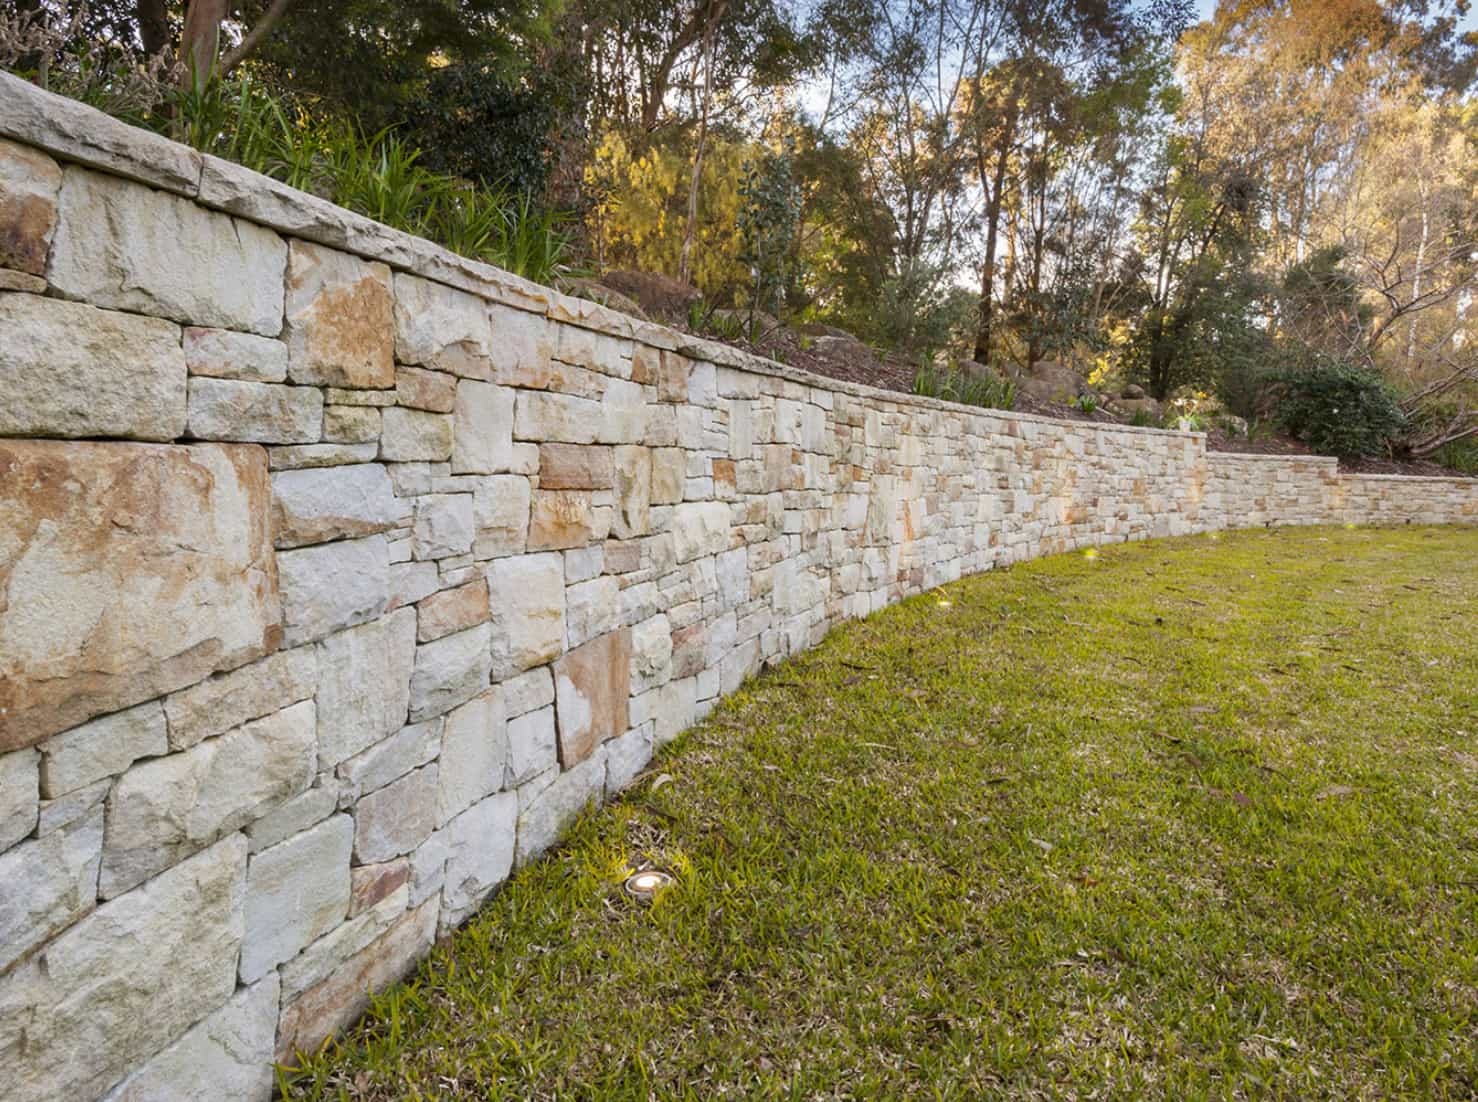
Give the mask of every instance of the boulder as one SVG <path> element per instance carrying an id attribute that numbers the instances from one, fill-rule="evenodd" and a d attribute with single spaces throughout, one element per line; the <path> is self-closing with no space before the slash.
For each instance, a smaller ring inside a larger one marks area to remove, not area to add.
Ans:
<path id="1" fill-rule="evenodd" d="M 669 321 L 685 321 L 691 304 L 702 300 L 702 293 L 690 285 L 666 275 L 628 270 L 611 270 L 600 277 L 600 286 L 615 292 L 638 306 L 642 316 Z"/>

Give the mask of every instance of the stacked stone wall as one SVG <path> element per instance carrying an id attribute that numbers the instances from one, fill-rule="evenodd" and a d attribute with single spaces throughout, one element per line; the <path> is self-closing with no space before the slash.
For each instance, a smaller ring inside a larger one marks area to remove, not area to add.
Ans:
<path id="1" fill-rule="evenodd" d="M 659 748 L 762 666 L 815 644 L 837 622 L 994 565 L 1100 543 L 1262 523 L 1475 521 L 1478 489 L 1460 480 L 1344 478 L 1327 461 L 1208 456 L 1200 436 L 968 409 L 815 378 L 534 286 L 0 75 L 0 762 L 0 1061 L 10 1099 L 268 1098 L 272 1063 L 316 1046 L 557 837 L 574 814 L 629 784 Z"/>

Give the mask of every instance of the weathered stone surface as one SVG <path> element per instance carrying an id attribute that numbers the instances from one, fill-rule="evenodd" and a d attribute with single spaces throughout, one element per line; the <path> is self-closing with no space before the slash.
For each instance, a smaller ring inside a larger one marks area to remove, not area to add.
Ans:
<path id="1" fill-rule="evenodd" d="M 625 539 L 643 535 L 649 532 L 652 478 L 651 449 L 638 446 L 620 446 L 615 449 L 615 476 L 616 504 L 611 531 L 613 537 Z"/>
<path id="2" fill-rule="evenodd" d="M 599 636 L 615 630 L 621 626 L 620 586 L 615 577 L 602 576 L 567 587 L 566 595 L 566 646 L 573 649 Z"/>
<path id="3" fill-rule="evenodd" d="M 180 753 L 139 764 L 119 778 L 110 797 L 100 888 L 102 897 L 111 899 L 226 834 L 240 828 L 310 785 L 315 767 L 315 711 L 313 701 L 305 701 Z"/>
<path id="4" fill-rule="evenodd" d="M 373 745 L 338 766 L 338 776 L 355 799 L 376 790 L 435 759 L 440 753 L 443 719 L 439 718 L 425 723 L 407 725 L 395 734 Z"/>
<path id="5" fill-rule="evenodd" d="M 665 447 L 651 449 L 652 460 L 650 498 L 650 504 L 674 504 L 682 501 L 686 472 L 686 449 Z"/>
<path id="6" fill-rule="evenodd" d="M 237 1102 L 269 1102 L 275 1085 L 272 1063 L 279 1006 L 279 981 L 273 972 L 258 983 L 238 991 L 226 1005 L 215 1011 L 109 1092 L 102 1102 L 216 1102 L 227 1099 Z"/>
<path id="7" fill-rule="evenodd" d="M 630 689 L 631 634 L 628 628 L 600 637 L 570 651 L 554 662 L 560 762 L 566 769 L 589 758 L 600 743 L 625 732 L 628 727 L 628 700 Z"/>
<path id="8" fill-rule="evenodd" d="M 352 917 L 369 910 L 410 883 L 411 866 L 409 858 L 402 857 L 386 862 L 355 867 L 351 871 L 351 896 L 348 914 Z"/>
<path id="9" fill-rule="evenodd" d="M 672 676 L 673 640 L 670 619 L 664 614 L 659 614 L 640 622 L 632 628 L 632 690 L 638 694 L 666 683 Z"/>
<path id="10" fill-rule="evenodd" d="M 438 560 L 472 551 L 475 528 L 473 494 L 454 494 L 427 494 L 416 498 L 414 529 L 414 555 L 419 560 Z"/>
<path id="11" fill-rule="evenodd" d="M 268 448 L 270 470 L 302 469 L 364 463 L 374 460 L 378 454 L 378 443 L 352 444 L 318 443 L 320 444 L 277 446 Z"/>
<path id="12" fill-rule="evenodd" d="M 256 449 L 210 445 L 183 447 L 125 444 L 0 441 L 0 640 L 0 752 L 20 748 L 93 717 L 131 706 L 261 655 L 278 645 L 280 615 L 266 514 L 268 490 L 264 456 Z"/>
<path id="13" fill-rule="evenodd" d="M 562 558 L 557 553 L 523 555 L 496 560 L 489 567 L 487 574 L 492 614 L 493 674 L 500 680 L 514 673 L 547 663 L 562 652 L 565 639 L 564 605 L 565 593 Z"/>
<path id="14" fill-rule="evenodd" d="M 28 842 L 0 854 L 0 882 L 5 888 L 0 894 L 0 973 L 93 908 L 97 897 L 98 874 L 103 840 L 103 809 L 97 808 L 83 821 Z"/>
<path id="15" fill-rule="evenodd" d="M 315 786 L 285 801 L 246 827 L 251 852 L 256 853 L 296 835 L 327 818 L 337 810 L 340 796 L 339 786 L 330 778 L 321 777 Z"/>
<path id="16" fill-rule="evenodd" d="M 389 599 L 389 552 L 385 536 L 374 536 L 280 552 L 276 555 L 282 599 L 285 644 L 290 646 L 318 639 L 340 629 L 373 620 L 382 613 Z"/>
<path id="17" fill-rule="evenodd" d="M 170 441 L 184 432 L 186 375 L 178 327 L 168 322 L 25 294 L 0 294 L 0 379 L 4 379 L 5 399 L 0 405 L 0 435 L 111 436 Z"/>
<path id="18" fill-rule="evenodd" d="M 456 405 L 458 379 L 448 373 L 400 365 L 396 371 L 396 404 L 405 407 L 443 413 L 453 412 Z"/>
<path id="19" fill-rule="evenodd" d="M 554 443 L 540 445 L 539 486 L 544 490 L 610 489 L 614 483 L 614 453 L 611 447 Z"/>
<path id="20" fill-rule="evenodd" d="M 490 629 L 487 624 L 417 646 L 415 666 L 411 681 L 410 718 L 414 723 L 444 713 L 475 696 L 488 686 L 492 659 L 489 651 Z"/>
<path id="21" fill-rule="evenodd" d="M 548 782 L 534 781 L 518 789 L 519 807 L 515 863 L 522 867 L 554 844 L 569 823 L 589 804 L 603 797 L 606 766 L 605 751 L 603 747 L 590 757 L 574 766 L 556 774 L 547 774 Z"/>
<path id="22" fill-rule="evenodd" d="M 176 751 L 188 748 L 206 738 L 275 712 L 313 696 L 318 684 L 317 652 L 311 647 L 300 647 L 277 653 L 227 673 L 218 674 L 167 697 L 163 706 L 168 725 L 169 749 Z"/>
<path id="23" fill-rule="evenodd" d="M 288 1003 L 307 990 L 331 976 L 343 964 L 370 944 L 404 914 L 409 904 L 409 891 L 404 887 L 391 892 L 387 897 L 343 922 L 328 934 L 312 943 L 293 959 L 279 967 L 283 1003 Z"/>
<path id="24" fill-rule="evenodd" d="M 264 383 L 281 383 L 287 378 L 287 347 L 282 341 L 252 334 L 212 328 L 186 327 L 182 336 L 185 360 L 189 374 Z"/>
<path id="25" fill-rule="evenodd" d="M 530 513 L 531 491 L 529 480 L 523 476 L 509 475 L 482 479 L 474 494 L 474 521 L 476 529 L 473 554 L 479 560 L 521 554 L 526 550 Z"/>
<path id="26" fill-rule="evenodd" d="M 442 744 L 436 818 L 437 825 L 441 826 L 474 804 L 503 787 L 509 750 L 507 728 L 501 691 L 496 685 L 446 715 Z"/>
<path id="27" fill-rule="evenodd" d="M 486 380 L 493 376 L 489 350 L 493 340 L 486 303 L 474 296 L 416 276 L 397 272 L 395 281 L 396 358 L 404 363 L 424 366 L 466 377 Z"/>
<path id="28" fill-rule="evenodd" d="M 512 463 L 512 434 L 514 410 L 514 391 L 485 382 L 462 380 L 457 387 L 454 411 L 454 443 L 451 459 L 453 473 L 470 473 L 489 474 L 508 471 Z"/>
<path id="29" fill-rule="evenodd" d="M 7 849 L 30 834 L 38 826 L 39 798 L 39 753 L 32 749 L 22 749 L 0 756 L 0 851 Z"/>
<path id="30" fill-rule="evenodd" d="M 606 761 L 605 796 L 609 799 L 630 785 L 641 773 L 651 760 L 654 751 L 652 724 L 646 724 L 606 743 Z"/>
<path id="31" fill-rule="evenodd" d="M 728 505 L 718 502 L 691 502 L 676 506 L 670 527 L 674 540 L 676 559 L 679 564 L 728 549 L 730 538 L 730 511 Z"/>
<path id="32" fill-rule="evenodd" d="M 509 678 L 502 682 L 506 711 L 509 716 L 517 716 L 554 703 L 555 698 L 552 675 L 549 667 L 539 667 Z"/>
<path id="33" fill-rule="evenodd" d="M 296 239 L 289 242 L 287 270 L 284 333 L 289 351 L 289 375 L 293 382 L 349 388 L 389 388 L 395 386 L 393 306 L 389 268 L 384 264 L 369 262 L 349 254 Z"/>
<path id="34" fill-rule="evenodd" d="M 382 862 L 411 852 L 427 838 L 435 827 L 439 777 L 437 764 L 433 763 L 412 772 L 360 799 L 355 808 L 354 860 L 358 864 Z"/>
<path id="35" fill-rule="evenodd" d="M 443 891 L 441 925 L 444 930 L 454 928 L 473 913 L 495 887 L 507 879 L 513 864 L 518 814 L 518 796 L 511 791 L 487 797 L 452 820 L 446 827 L 448 850 Z"/>
<path id="36" fill-rule="evenodd" d="M 351 466 L 278 472 L 271 476 L 274 543 L 280 549 L 350 537 L 359 537 L 387 531 L 403 521 L 407 512 L 405 503 L 396 498 L 390 478 L 382 464 L 362 464 Z"/>
<path id="37" fill-rule="evenodd" d="M 381 414 L 379 408 L 357 405 L 326 405 L 324 409 L 323 428 L 322 434 L 325 441 L 352 444 L 378 443 L 381 432 Z"/>
<path id="38" fill-rule="evenodd" d="M 7 1098 L 20 1102 L 48 1102 L 96 1097 L 132 1068 L 227 1001 L 235 988 L 237 951 L 242 933 L 242 897 L 246 855 L 246 840 L 236 834 L 177 865 L 134 892 L 103 905 L 0 980 L 0 1066 L 5 1067 Z"/>
<path id="39" fill-rule="evenodd" d="M 451 416 L 404 408 L 394 407 L 383 410 L 380 458 L 393 462 L 440 462 L 450 458 L 453 447 L 453 420 Z"/>
<path id="40" fill-rule="evenodd" d="M 313 443 L 321 437 L 323 401 L 321 392 L 317 389 L 195 376 L 188 382 L 188 434 L 195 439 L 281 444 Z"/>
<path id="41" fill-rule="evenodd" d="M 408 708 L 411 676 L 415 661 L 415 612 L 407 607 L 379 620 L 329 636 L 319 645 L 318 736 L 320 769 L 333 766 L 396 732 L 404 725 Z"/>
<path id="42" fill-rule="evenodd" d="M 35 828 L 39 838 L 77 822 L 101 804 L 111 787 L 112 778 L 107 778 L 80 789 L 75 790 L 55 799 L 41 800 Z"/>
<path id="43" fill-rule="evenodd" d="M 0 139 L 0 266 L 39 276 L 43 273 L 56 221 L 58 193 L 62 182 L 61 169 L 53 159 L 35 149 Z"/>
<path id="44" fill-rule="evenodd" d="M 0 291 L 14 291 L 40 295 L 46 291 L 47 285 L 44 278 L 9 269 L 0 268 Z"/>
<path id="45" fill-rule="evenodd" d="M 582 444 L 595 444 L 602 426 L 602 407 L 601 402 L 554 392 L 522 391 L 518 394 L 514 427 L 514 438 L 540 443 L 559 442 Z"/>
<path id="46" fill-rule="evenodd" d="M 517 786 L 556 766 L 558 762 L 557 740 L 552 679 L 550 685 L 550 703 L 508 720 L 509 753 L 508 780 L 509 786 Z"/>
<path id="47" fill-rule="evenodd" d="M 431 899 L 409 913 L 319 984 L 309 989 L 284 1009 L 279 1026 L 276 1061 L 287 1066 L 296 1066 L 297 1052 L 312 1053 L 329 1036 L 356 1020 L 368 1005 L 369 992 L 378 991 L 402 978 L 430 947 L 435 937 L 439 900 Z"/>
<path id="48" fill-rule="evenodd" d="M 440 585 L 440 577 L 436 562 L 429 561 L 421 562 L 406 561 L 393 563 L 391 569 L 391 595 L 387 608 L 392 610 L 419 602 L 436 593 Z"/>
<path id="49" fill-rule="evenodd" d="M 66 298 L 197 325 L 243 330 L 276 337 L 282 327 L 286 246 L 276 234 L 261 227 L 204 209 L 189 200 L 71 165 L 65 169 L 47 279 Z"/>
<path id="50" fill-rule="evenodd" d="M 643 387 L 626 380 L 613 378 L 607 380 L 601 404 L 601 422 L 597 440 L 603 443 L 636 445 L 646 440 L 651 408 L 646 403 Z"/>
<path id="51" fill-rule="evenodd" d="M 238 972 L 242 983 L 249 984 L 272 973 L 277 966 L 338 925 L 346 915 L 350 899 L 350 863 L 355 827 L 349 815 L 336 815 L 301 833 L 253 855 L 248 866 L 244 907 L 245 925 Z"/>
<path id="52" fill-rule="evenodd" d="M 490 619 L 489 595 L 486 578 L 479 579 L 458 587 L 436 593 L 422 601 L 417 607 L 418 619 L 417 638 L 419 642 L 426 642 L 473 627 Z"/>
<path id="53" fill-rule="evenodd" d="M 611 509 L 592 504 L 592 494 L 587 491 L 558 490 L 550 491 L 541 489 L 533 493 L 528 542 L 530 551 L 555 550 L 578 547 L 605 539 L 609 532 Z"/>
<path id="54" fill-rule="evenodd" d="M 169 749 L 164 711 L 159 701 L 151 701 L 127 710 L 98 718 L 55 736 L 42 744 L 43 758 L 41 773 L 42 794 L 50 799 L 57 797 L 123 771 L 140 758 L 164 754 Z"/>
<path id="55" fill-rule="evenodd" d="M 190 148 L 118 120 L 68 97 L 50 93 L 10 73 L 0 71 L 0 133 L 26 145 L 49 150 L 62 158 L 182 194 L 193 194 L 201 174 L 201 156 Z"/>

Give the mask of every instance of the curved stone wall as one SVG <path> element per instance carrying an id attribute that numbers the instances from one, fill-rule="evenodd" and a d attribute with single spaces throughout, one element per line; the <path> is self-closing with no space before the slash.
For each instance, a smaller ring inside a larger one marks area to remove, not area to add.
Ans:
<path id="1" fill-rule="evenodd" d="M 1330 460 L 1207 455 L 1200 436 L 973 410 L 816 378 L 535 286 L 0 76 L 0 663 L 0 1060 L 12 1099 L 268 1098 L 271 1061 L 315 1045 L 362 1010 L 366 990 L 389 984 L 587 805 L 628 784 L 658 748 L 763 665 L 815 643 L 837 622 L 993 565 L 1092 544 L 1270 522 L 1478 522 L 1478 484 L 1340 476 Z"/>

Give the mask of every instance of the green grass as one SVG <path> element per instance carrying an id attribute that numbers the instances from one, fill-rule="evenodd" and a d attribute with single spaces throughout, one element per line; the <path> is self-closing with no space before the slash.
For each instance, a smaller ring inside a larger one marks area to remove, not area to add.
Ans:
<path id="1" fill-rule="evenodd" d="M 691 732 L 620 803 L 587 817 L 559 852 L 517 875 L 483 912 L 293 1083 L 291 1098 L 784 1098 L 1473 1098 L 1478 1082 L 1478 531 L 1312 529 L 1206 537 L 1062 556 L 957 583 L 836 631 L 822 647 L 750 683 Z M 622 897 L 620 878 L 642 859 L 673 869 L 679 881 L 647 909 Z"/>

